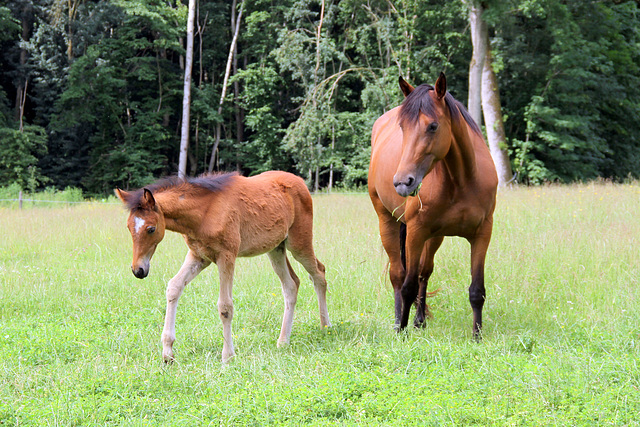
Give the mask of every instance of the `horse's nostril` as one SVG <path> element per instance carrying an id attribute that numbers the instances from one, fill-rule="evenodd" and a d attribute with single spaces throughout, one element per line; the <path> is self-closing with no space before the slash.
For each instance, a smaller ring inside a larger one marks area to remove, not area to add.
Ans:
<path id="1" fill-rule="evenodd" d="M 409 187 L 415 182 L 415 178 L 413 176 L 409 176 L 405 178 L 405 180 L 398 179 L 394 179 L 393 183 L 395 187 L 401 186 L 402 185 L 408 187 Z"/>

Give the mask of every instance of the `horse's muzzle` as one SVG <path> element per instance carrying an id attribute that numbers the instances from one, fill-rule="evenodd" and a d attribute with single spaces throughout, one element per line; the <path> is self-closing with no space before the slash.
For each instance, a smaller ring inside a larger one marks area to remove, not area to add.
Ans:
<path id="1" fill-rule="evenodd" d="M 412 195 L 414 191 L 415 191 L 419 184 L 416 180 L 414 176 L 410 175 L 405 177 L 401 179 L 397 179 L 397 174 L 394 178 L 394 186 L 396 191 L 400 196 L 405 197 Z"/>

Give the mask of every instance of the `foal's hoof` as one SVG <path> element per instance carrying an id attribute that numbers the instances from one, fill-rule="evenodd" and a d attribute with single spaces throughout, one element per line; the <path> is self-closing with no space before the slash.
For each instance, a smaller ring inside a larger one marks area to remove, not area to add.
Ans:
<path id="1" fill-rule="evenodd" d="M 175 359 L 173 354 L 172 352 L 170 353 L 163 353 L 163 359 L 165 364 L 170 365 L 174 363 L 175 361 Z"/>
<path id="2" fill-rule="evenodd" d="M 277 343 L 277 348 L 283 348 L 288 347 L 290 343 L 289 340 L 278 340 Z"/>
<path id="3" fill-rule="evenodd" d="M 227 365 L 235 358 L 235 354 L 233 354 L 229 356 L 223 356 L 222 359 L 222 363 L 223 365 Z"/>

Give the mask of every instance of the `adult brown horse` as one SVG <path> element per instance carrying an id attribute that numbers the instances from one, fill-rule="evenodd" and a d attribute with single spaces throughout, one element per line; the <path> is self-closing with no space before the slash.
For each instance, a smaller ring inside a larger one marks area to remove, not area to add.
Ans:
<path id="1" fill-rule="evenodd" d="M 484 272 L 485 255 L 490 242 L 498 181 L 495 167 L 480 130 L 463 106 L 448 93 L 445 75 L 441 73 L 434 86 L 422 85 L 415 88 L 400 78 L 400 87 L 406 97 L 402 105 L 389 111 L 376 120 L 372 132 L 372 150 L 368 180 L 369 194 L 378 216 L 381 239 L 390 261 L 390 278 L 394 291 L 396 324 L 401 330 L 407 326 L 412 303 L 416 302 L 415 326 L 422 326 L 426 316 L 431 316 L 425 301 L 428 281 L 434 267 L 434 256 L 445 236 L 462 236 L 471 243 L 471 270 L 472 280 L 469 290 L 469 298 L 473 312 L 473 335 L 479 337 L 482 324 L 482 310 L 485 299 Z"/>
<path id="2" fill-rule="evenodd" d="M 217 307 L 223 326 L 223 341 L 222 361 L 226 363 L 235 353 L 232 338 L 231 323 L 233 316 L 232 287 L 236 257 L 247 257 L 268 253 L 272 265 L 282 284 L 285 306 L 278 346 L 289 342 L 300 280 L 287 259 L 285 248 L 301 263 L 313 281 L 318 301 L 322 326 L 330 326 L 326 302 L 325 267 L 315 256 L 312 244 L 313 209 L 311 197 L 303 179 L 285 172 L 270 171 L 247 179 L 234 173 L 210 175 L 189 179 L 169 178 L 133 192 L 116 189 L 116 193 L 130 211 L 127 225 L 133 239 L 133 253 L 132 272 L 140 280 L 148 275 L 151 259 L 166 230 L 182 233 L 189 249 L 184 263 L 176 276 L 169 281 L 166 292 L 167 306 L 162 337 L 164 361 L 169 362 L 174 359 L 175 321 L 178 301 L 186 285 L 213 261 L 219 267 L 220 291 Z"/>

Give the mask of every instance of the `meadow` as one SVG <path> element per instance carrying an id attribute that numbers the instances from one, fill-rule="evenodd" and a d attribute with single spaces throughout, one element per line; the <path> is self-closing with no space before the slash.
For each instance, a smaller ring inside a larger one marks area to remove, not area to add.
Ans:
<path id="1" fill-rule="evenodd" d="M 125 225 L 127 213 L 118 204 L 94 203 L 52 207 L 0 208 L 0 425 L 195 425 L 430 425 L 533 425 L 640 425 L 640 307 L 640 220 L 640 188 L 638 184 L 589 184 L 505 189 L 499 192 L 492 243 L 487 256 L 483 342 L 473 342 L 467 289 L 469 282 L 469 243 L 459 238 L 448 238 L 438 253 L 429 290 L 440 288 L 439 294 L 428 301 L 434 316 L 423 329 L 397 334 L 393 329 L 393 300 L 375 215 L 366 194 L 314 195 L 316 253 L 327 268 L 329 313 L 334 327 L 321 329 L 314 290 L 299 264 L 292 262 L 302 280 L 290 346 L 275 348 L 284 306 L 279 285 L 266 256 L 238 260 L 234 289 L 234 338 L 238 355 L 227 367 L 220 364 L 222 337 L 217 311 L 218 278 L 215 265 L 206 270 L 187 287 L 178 307 L 175 350 L 177 362 L 169 366 L 162 363 L 160 339 L 165 305 L 165 285 L 182 263 L 186 250 L 181 237 L 169 232 L 153 257 L 149 278 L 138 280 L 130 273 L 131 239 Z"/>

